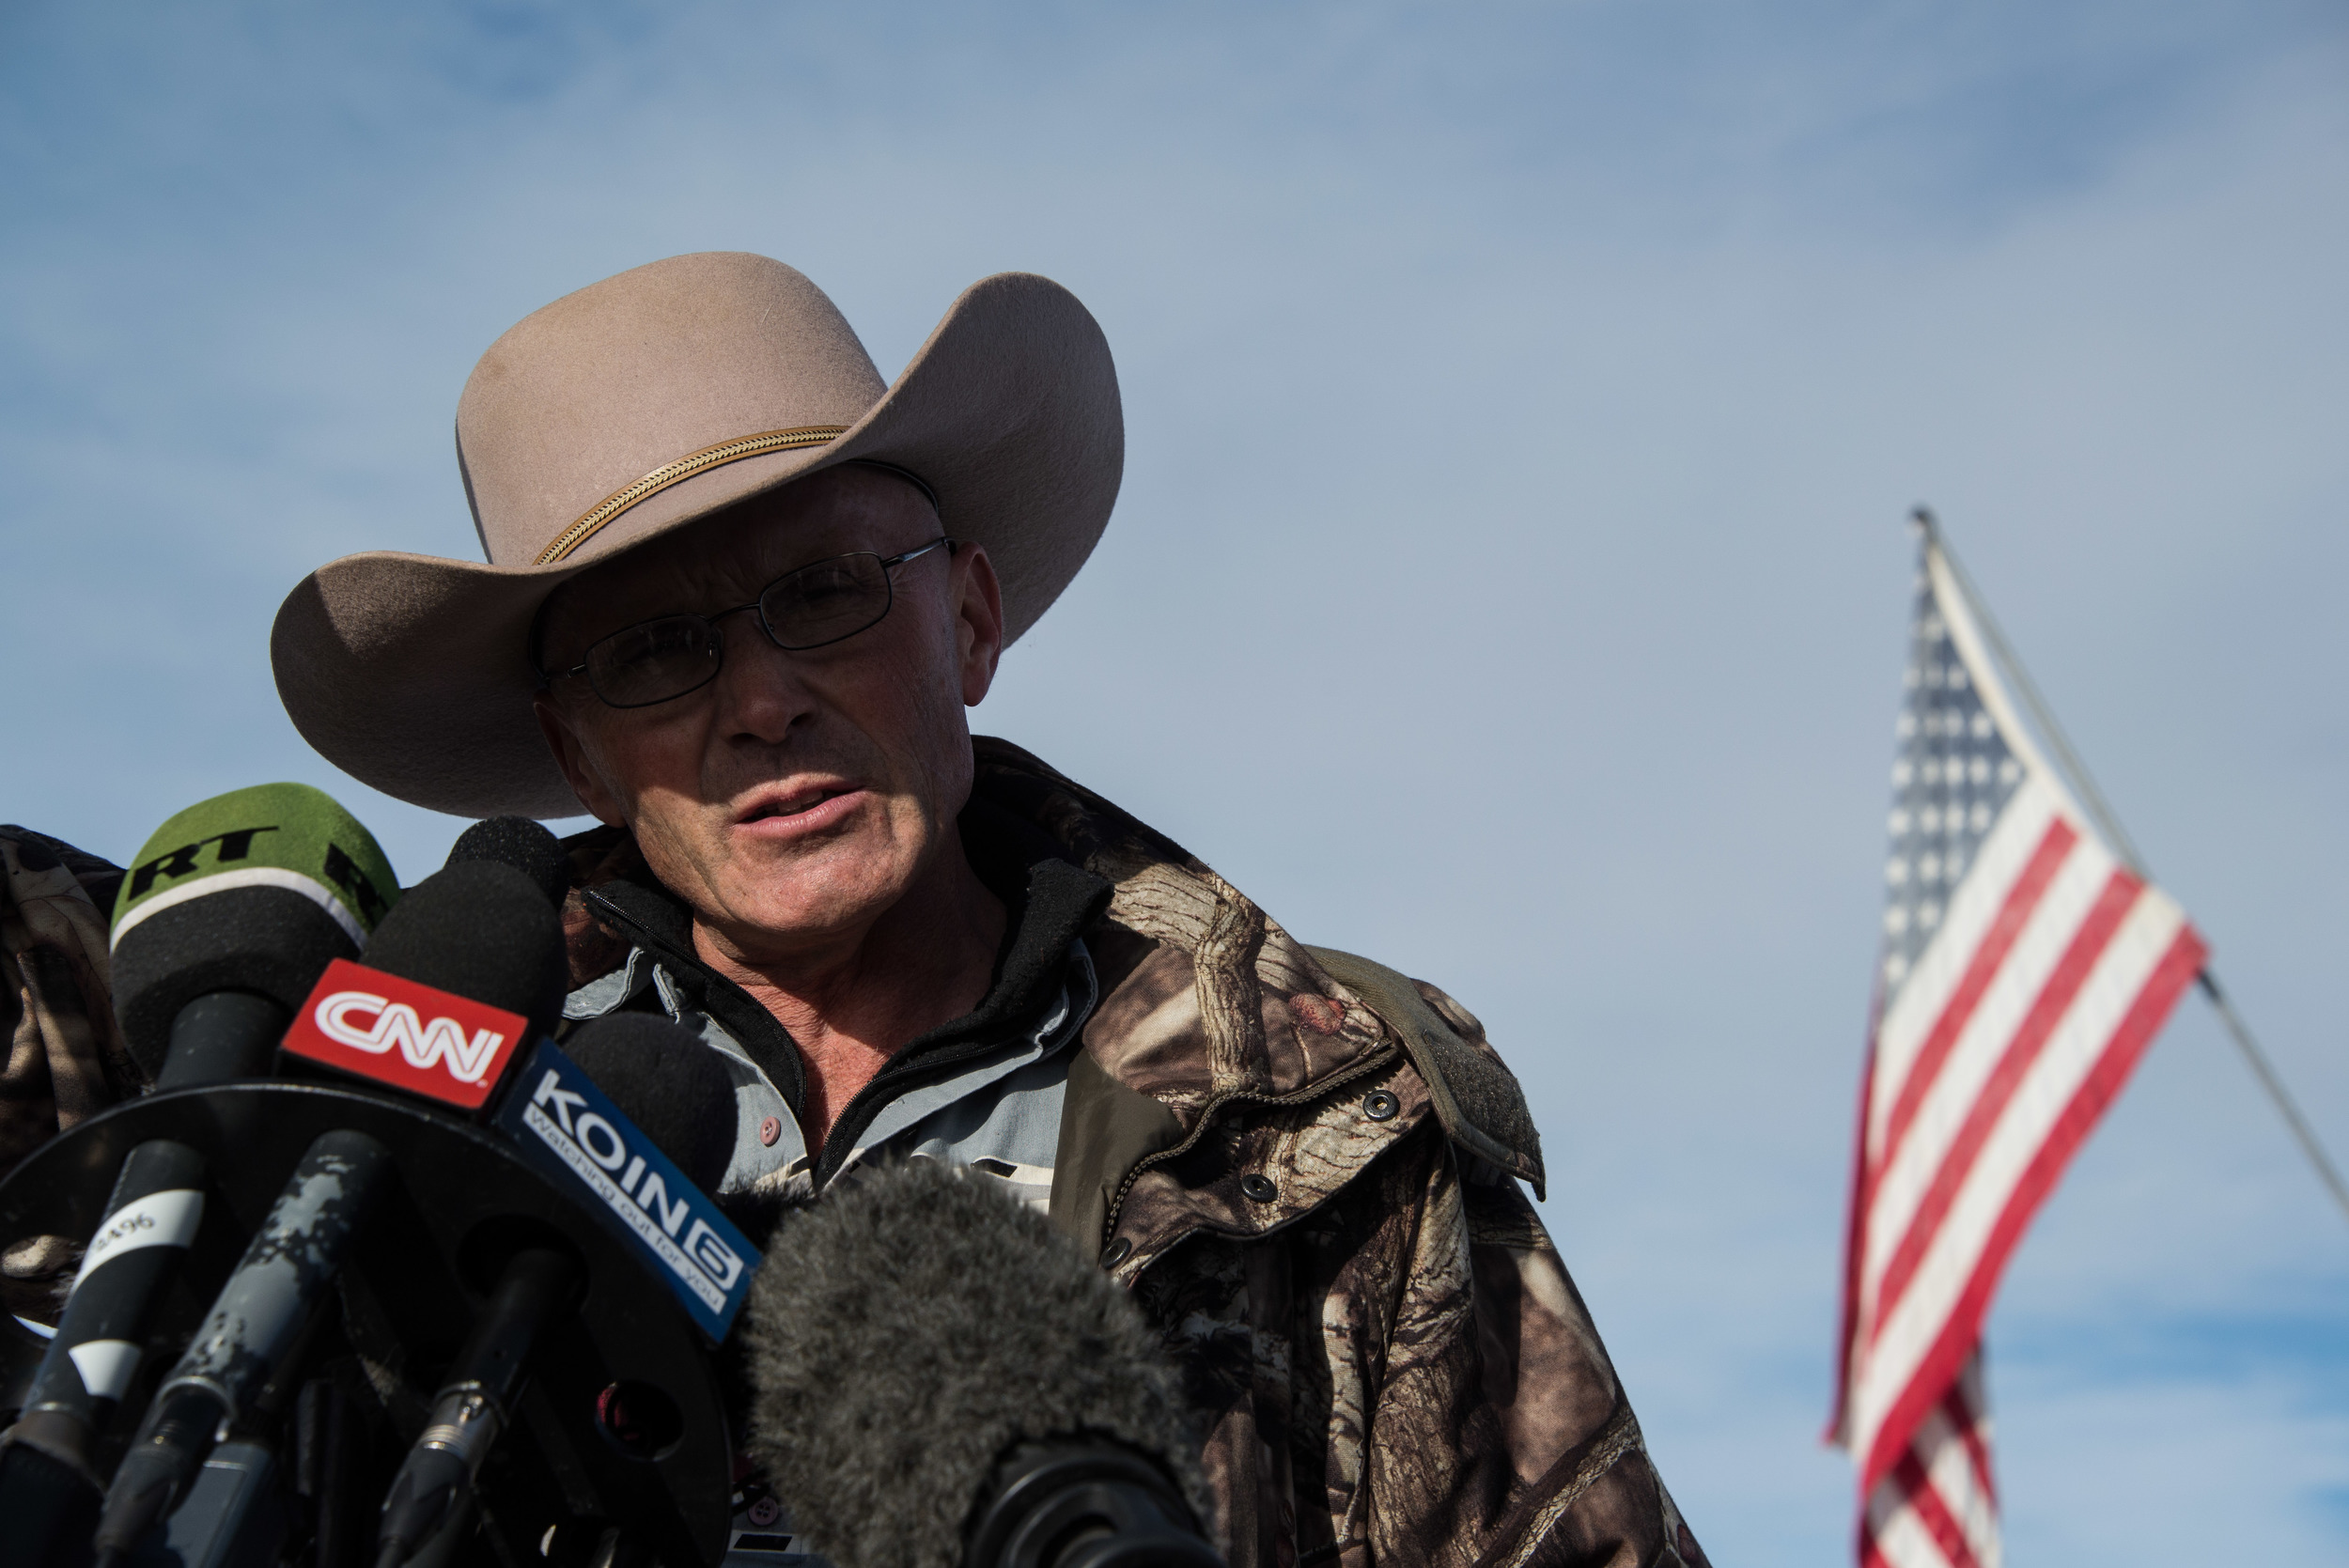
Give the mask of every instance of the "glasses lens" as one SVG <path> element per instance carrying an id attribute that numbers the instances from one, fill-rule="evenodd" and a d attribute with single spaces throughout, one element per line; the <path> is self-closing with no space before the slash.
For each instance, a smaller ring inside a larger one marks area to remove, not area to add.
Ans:
<path id="1" fill-rule="evenodd" d="M 771 638 L 784 649 L 807 649 L 842 640 L 877 624 L 891 606 L 891 586 L 887 571 L 876 554 L 859 553 L 831 558 L 796 570 L 772 584 L 760 598 L 759 609 Z"/>
<path id="2" fill-rule="evenodd" d="M 587 671 L 592 687 L 603 701 L 617 707 L 638 706 L 664 701 L 693 690 L 715 676 L 721 659 L 721 644 L 716 627 L 698 616 L 681 615 L 662 618 L 625 629 L 597 644 L 587 654 Z"/>

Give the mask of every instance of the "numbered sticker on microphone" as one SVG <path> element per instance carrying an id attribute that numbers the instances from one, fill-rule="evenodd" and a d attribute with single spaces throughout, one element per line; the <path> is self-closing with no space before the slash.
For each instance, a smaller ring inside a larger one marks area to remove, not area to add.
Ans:
<path id="1" fill-rule="evenodd" d="M 291 1054 L 406 1092 L 428 1096 L 470 1111 L 482 1107 L 515 1054 L 529 1024 L 521 1016 L 345 959 L 332 961 L 288 1030 L 281 1048 Z"/>
<path id="2" fill-rule="evenodd" d="M 614 1105 L 577 1064 L 552 1043 L 540 1043 L 528 1060 L 494 1118 L 533 1163 L 614 1223 L 714 1343 L 725 1338 L 761 1256 L 708 1197 Z"/>

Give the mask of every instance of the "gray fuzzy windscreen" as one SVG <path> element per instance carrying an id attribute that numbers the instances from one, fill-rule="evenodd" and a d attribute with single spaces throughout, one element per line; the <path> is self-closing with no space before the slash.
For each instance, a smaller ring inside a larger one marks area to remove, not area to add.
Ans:
<path id="1" fill-rule="evenodd" d="M 746 1331 L 754 1389 L 750 1447 L 808 1544 L 841 1568 L 956 1568 L 969 1512 L 995 1462 L 1017 1440 L 1080 1435 L 1106 1436 L 1165 1460 L 1203 1521 L 1209 1520 L 1193 1433 L 1159 1340 L 1129 1297 L 1044 1220 L 988 1182 L 923 1158 L 847 1184 L 783 1222 L 749 1296 Z"/>

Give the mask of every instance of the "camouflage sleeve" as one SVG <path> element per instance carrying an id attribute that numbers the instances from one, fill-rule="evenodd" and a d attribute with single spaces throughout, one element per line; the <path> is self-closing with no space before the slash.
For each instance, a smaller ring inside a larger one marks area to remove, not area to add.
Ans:
<path id="1" fill-rule="evenodd" d="M 106 911 L 119 870 L 46 836 L 0 824 L 0 1024 L 8 1041 L 0 1066 L 0 1172 L 67 1126 L 141 1090 L 144 1080 L 119 1037 L 110 1000 Z M 0 1309 L 44 1320 L 50 1316 L 76 1250 L 64 1237 L 30 1237 L 0 1250 Z"/>
<path id="2" fill-rule="evenodd" d="M 1524 1194 L 1513 1180 L 1470 1186 L 1451 1158 L 1424 1161 L 1415 1233 L 1402 1271 L 1369 1430 L 1364 1491 L 1371 1561 L 1526 1568 L 1704 1568 L 1706 1560 L 1647 1457 L 1639 1427 L 1582 1300 Z"/>

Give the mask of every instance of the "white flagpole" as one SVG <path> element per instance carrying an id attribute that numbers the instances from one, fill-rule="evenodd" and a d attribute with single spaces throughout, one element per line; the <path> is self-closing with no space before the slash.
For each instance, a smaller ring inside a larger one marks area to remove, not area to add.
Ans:
<path id="1" fill-rule="evenodd" d="M 1931 509 L 1919 505 L 1910 517 L 1949 567 L 1989 645 L 2081 800 L 2081 803 L 2114 850 L 2142 880 L 2153 883 L 2151 872 L 1990 612 L 1983 596 L 1947 542 Z M 2349 1188 L 2263 1051 L 2206 964 L 2198 975 L 2199 986 L 2337 1205 L 2349 1217 Z"/>

